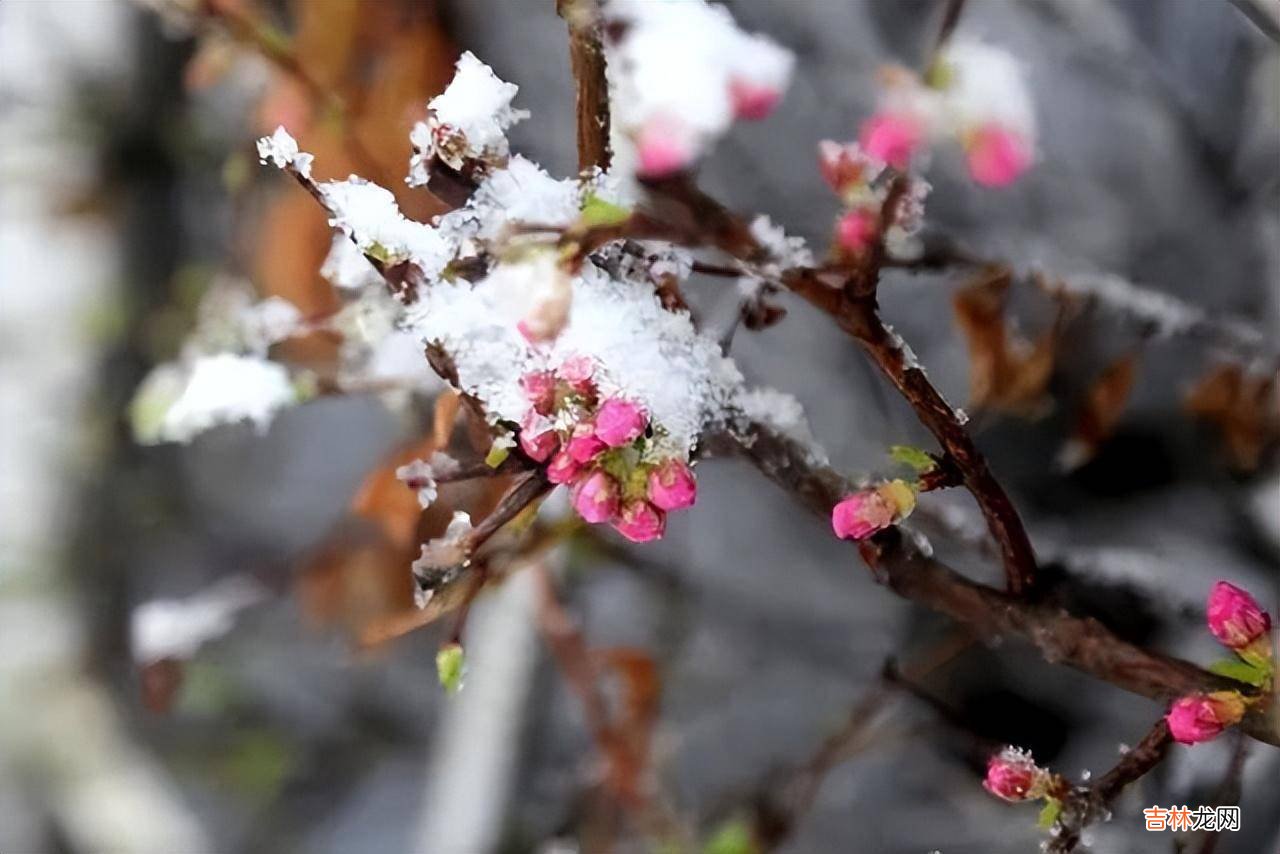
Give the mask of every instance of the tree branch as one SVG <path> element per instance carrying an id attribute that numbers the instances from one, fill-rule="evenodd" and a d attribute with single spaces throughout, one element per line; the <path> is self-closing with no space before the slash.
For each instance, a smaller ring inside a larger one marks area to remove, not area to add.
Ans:
<path id="1" fill-rule="evenodd" d="M 1108 819 L 1112 805 L 1123 789 L 1149 772 L 1164 759 L 1172 743 L 1172 739 L 1166 721 L 1161 717 L 1137 746 L 1129 750 L 1115 766 L 1091 786 L 1074 791 L 1065 799 L 1058 821 L 1059 833 L 1050 841 L 1047 851 L 1051 854 L 1070 854 L 1080 842 L 1083 830 L 1090 824 Z"/>
<path id="2" fill-rule="evenodd" d="M 1125 641 L 1095 619 L 1072 615 L 1056 607 L 1023 599 L 970 580 L 944 564 L 920 552 L 894 527 L 859 545 L 861 554 L 878 581 L 904 598 L 948 616 L 971 629 L 978 638 L 992 640 L 1008 636 L 1019 636 L 1033 645 L 1047 662 L 1069 666 L 1133 693 L 1162 702 L 1190 693 L 1235 690 L 1251 696 L 1257 692 L 1249 686 L 1211 673 L 1187 661 L 1140 648 Z M 765 475 L 825 518 L 848 490 L 847 481 L 830 467 L 814 463 L 806 448 L 757 423 L 743 431 L 737 447 Z M 1256 739 L 1280 747 L 1280 730 L 1272 703 L 1263 698 L 1246 716 L 1240 728 Z"/>
<path id="3" fill-rule="evenodd" d="M 557 12 L 566 22 L 569 32 L 570 58 L 576 93 L 576 132 L 579 173 L 586 173 L 595 167 L 606 171 L 611 164 L 610 135 L 610 111 L 605 56 L 601 40 L 601 27 L 596 0 L 557 0 Z"/>

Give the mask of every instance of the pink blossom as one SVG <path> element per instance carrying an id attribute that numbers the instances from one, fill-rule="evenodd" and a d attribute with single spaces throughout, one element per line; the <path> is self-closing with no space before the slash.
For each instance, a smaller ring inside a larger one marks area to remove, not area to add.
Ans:
<path id="1" fill-rule="evenodd" d="M 647 487 L 648 498 L 657 507 L 666 511 L 673 511 L 683 509 L 693 505 L 696 499 L 696 480 L 690 468 L 680 459 L 670 458 L 657 466 L 649 473 Z"/>
<path id="2" fill-rule="evenodd" d="M 837 193 L 843 195 L 861 184 L 865 184 L 875 177 L 879 170 L 871 164 L 870 160 L 857 143 L 840 144 L 831 140 L 822 140 L 818 146 L 819 169 L 824 180 Z"/>
<path id="3" fill-rule="evenodd" d="M 967 142 L 967 163 L 970 174 L 974 181 L 987 187 L 1003 187 L 1010 184 L 1031 166 L 1031 151 L 1026 141 L 1019 135 L 999 125 L 988 124 L 973 132 Z"/>
<path id="4" fill-rule="evenodd" d="M 1029 752 L 1012 747 L 1008 747 L 989 759 L 986 776 L 983 785 L 985 789 L 994 795 L 1006 801 L 1017 802 L 1042 796 L 1049 776 L 1047 772 L 1037 766 Z"/>
<path id="5" fill-rule="evenodd" d="M 638 159 L 638 173 L 642 178 L 657 179 L 669 177 L 691 166 L 695 153 L 693 142 L 687 130 L 679 123 L 658 118 L 650 121 L 640 130 L 636 140 Z"/>
<path id="6" fill-rule="evenodd" d="M 911 116 L 900 113 L 882 112 L 874 115 L 863 124 L 860 135 L 860 144 L 868 154 L 900 170 L 906 170 L 911 158 L 922 143 L 923 138 L 922 129 L 919 122 Z"/>
<path id="7" fill-rule="evenodd" d="M 606 449 L 606 445 L 600 438 L 595 435 L 595 425 L 588 420 L 575 425 L 568 442 L 567 447 L 569 453 L 576 462 L 585 463 L 589 462 Z"/>
<path id="8" fill-rule="evenodd" d="M 894 517 L 894 508 L 876 489 L 862 491 L 849 496 L 837 504 L 832 511 L 832 526 L 837 536 L 843 539 L 861 540 L 891 525 Z"/>
<path id="9" fill-rule="evenodd" d="M 1242 697 L 1237 692 L 1226 691 L 1203 695 L 1191 695 L 1180 698 L 1174 702 L 1165 718 L 1172 737 L 1180 743 L 1192 744 L 1210 740 L 1222 732 L 1225 727 L 1237 722 L 1243 717 L 1244 705 Z"/>
<path id="10" fill-rule="evenodd" d="M 579 482 L 573 493 L 573 504 L 575 509 L 584 520 L 590 523 L 600 523 L 610 520 L 617 514 L 619 503 L 619 488 L 616 482 L 607 474 L 599 469 L 588 475 Z"/>
<path id="11" fill-rule="evenodd" d="M 576 460 L 568 450 L 561 450 L 552 457 L 546 468 L 547 479 L 553 484 L 562 484 L 572 482 L 582 469 L 583 464 Z"/>
<path id="12" fill-rule="evenodd" d="M 1216 638 L 1227 647 L 1238 650 L 1246 648 L 1258 639 L 1267 635 L 1270 630 L 1270 617 L 1248 592 L 1225 581 L 1219 581 L 1212 588 L 1207 605 L 1207 620 L 1209 628 Z"/>
<path id="13" fill-rule="evenodd" d="M 770 114 L 780 100 L 781 92 L 776 88 L 751 82 L 740 78 L 733 78 L 729 85 L 730 96 L 735 117 L 746 120 L 762 120 Z"/>
<path id="14" fill-rule="evenodd" d="M 576 392 L 589 396 L 594 394 L 596 390 L 594 379 L 594 364 L 589 356 L 574 356 L 564 360 L 556 370 L 556 375 L 567 384 Z"/>
<path id="15" fill-rule="evenodd" d="M 539 414 L 548 415 L 554 409 L 556 388 L 556 377 L 551 371 L 533 371 L 523 375 L 519 381 L 522 390 L 526 398 Z"/>
<path id="16" fill-rule="evenodd" d="M 661 538 L 665 529 L 665 513 L 645 500 L 639 499 L 628 502 L 623 508 L 620 513 L 613 521 L 614 528 L 631 542 L 645 542 Z"/>
<path id="17" fill-rule="evenodd" d="M 844 250 L 855 255 L 860 254 L 870 247 L 879 234 L 879 216 L 873 209 L 859 208 L 848 212 L 838 220 L 836 228 L 837 243 Z"/>
<path id="18" fill-rule="evenodd" d="M 519 437 L 519 443 L 522 450 L 530 459 L 539 462 L 545 461 L 557 448 L 559 444 L 559 436 L 551 429 L 548 421 L 534 411 L 530 409 L 531 418 L 526 416 Z"/>
<path id="19" fill-rule="evenodd" d="M 642 408 L 637 404 L 615 397 L 605 401 L 595 416 L 595 435 L 609 447 L 617 447 L 628 444 L 640 436 L 644 431 L 648 423 L 647 416 Z"/>

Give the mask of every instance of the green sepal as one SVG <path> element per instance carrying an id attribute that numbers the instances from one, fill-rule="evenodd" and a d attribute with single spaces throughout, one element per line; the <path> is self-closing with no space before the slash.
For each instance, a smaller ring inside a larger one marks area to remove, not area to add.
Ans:
<path id="1" fill-rule="evenodd" d="M 937 468 L 937 461 L 925 451 L 919 448 L 907 445 L 892 445 L 888 453 L 891 459 L 912 469 L 918 474 L 924 474 Z"/>
<path id="2" fill-rule="evenodd" d="M 1051 829 L 1061 814 L 1062 806 L 1061 801 L 1056 798 L 1047 797 L 1038 817 L 1038 827 L 1044 830 Z"/>
<path id="3" fill-rule="evenodd" d="M 1252 663 L 1239 659 L 1224 659 L 1212 663 L 1208 668 L 1212 673 L 1239 681 L 1257 687 L 1263 687 L 1271 676 L 1269 668 L 1260 667 Z"/>
<path id="4" fill-rule="evenodd" d="M 620 224 L 628 219 L 631 213 L 628 209 L 608 201 L 593 193 L 588 193 L 584 201 L 579 217 L 579 224 L 585 228 L 606 227 Z"/>

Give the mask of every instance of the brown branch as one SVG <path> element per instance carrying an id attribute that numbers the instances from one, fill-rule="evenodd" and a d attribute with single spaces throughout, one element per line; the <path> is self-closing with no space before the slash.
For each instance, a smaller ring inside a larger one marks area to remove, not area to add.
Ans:
<path id="1" fill-rule="evenodd" d="M 1047 662 L 1069 666 L 1133 693 L 1162 702 L 1190 693 L 1233 690 L 1249 695 L 1257 692 L 1249 686 L 1211 673 L 1187 661 L 1137 647 L 1125 641 L 1095 619 L 1073 615 L 1051 605 L 1030 601 L 970 580 L 944 564 L 918 551 L 895 527 L 860 545 L 860 553 L 881 583 L 904 598 L 945 615 L 970 628 L 978 638 L 993 640 L 1009 636 L 1021 637 L 1037 649 Z M 739 443 L 740 453 L 754 463 L 763 473 L 824 518 L 849 489 L 847 481 L 828 466 L 815 464 L 806 448 L 757 423 L 744 430 Z M 1280 746 L 1280 726 L 1268 698 L 1262 698 L 1241 723 L 1242 730 L 1257 740 Z"/>
<path id="2" fill-rule="evenodd" d="M 1166 721 L 1161 717 L 1137 746 L 1130 749 L 1115 766 L 1092 785 L 1074 790 L 1064 800 L 1057 824 L 1059 830 L 1046 849 L 1051 854 L 1070 854 L 1080 842 L 1083 830 L 1090 824 L 1108 819 L 1114 802 L 1124 788 L 1142 777 L 1163 761 L 1172 743 L 1172 739 Z"/>
<path id="3" fill-rule="evenodd" d="M 611 164 L 610 135 L 610 109 L 606 70 L 606 61 L 601 38 L 601 24 L 596 0 L 557 0 L 557 12 L 566 22 L 569 32 L 570 57 L 576 92 L 576 132 L 579 173 L 586 173 L 595 168 L 607 170 Z"/>

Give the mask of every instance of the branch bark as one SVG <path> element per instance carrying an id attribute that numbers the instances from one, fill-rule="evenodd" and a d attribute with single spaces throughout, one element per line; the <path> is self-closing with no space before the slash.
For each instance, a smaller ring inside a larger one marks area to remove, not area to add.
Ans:
<path id="1" fill-rule="evenodd" d="M 576 93 L 576 133 L 579 173 L 586 173 L 595 168 L 607 170 L 611 164 L 610 135 L 610 111 L 605 57 L 602 41 L 602 30 L 596 0 L 557 0 L 557 12 L 566 22 L 569 32 L 570 58 Z"/>
<path id="2" fill-rule="evenodd" d="M 1047 662 L 1069 666 L 1135 694 L 1163 702 L 1189 693 L 1235 690 L 1247 695 L 1257 693 L 1252 687 L 1211 673 L 1188 661 L 1146 650 L 1125 641 L 1095 619 L 1073 615 L 1055 607 L 1035 602 L 972 581 L 941 562 L 921 553 L 895 527 L 858 546 L 863 558 L 873 571 L 877 581 L 902 597 L 948 616 L 971 629 L 977 637 L 989 640 L 1010 636 L 1021 637 L 1035 647 Z M 813 463 L 807 448 L 761 425 L 750 425 L 737 444 L 741 453 L 771 479 L 825 519 L 848 489 L 846 480 L 828 466 Z M 1280 747 L 1280 732 L 1272 702 L 1264 700 L 1252 709 L 1241 724 L 1242 731 L 1258 740 Z"/>

